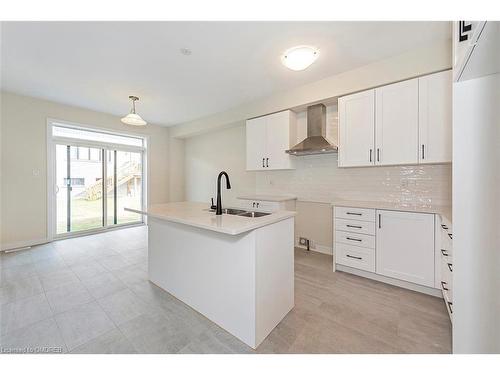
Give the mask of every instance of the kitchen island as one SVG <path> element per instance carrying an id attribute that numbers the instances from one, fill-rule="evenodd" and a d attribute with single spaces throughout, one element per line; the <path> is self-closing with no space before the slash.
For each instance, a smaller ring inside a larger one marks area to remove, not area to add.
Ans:
<path id="1" fill-rule="evenodd" d="M 172 203 L 153 205 L 146 210 L 126 209 L 148 216 L 148 269 L 150 281 L 171 294 L 208 318 L 251 347 L 255 349 L 294 306 L 294 211 L 280 211 L 253 218 L 249 213 L 215 215 L 206 204 L 191 202 Z"/>

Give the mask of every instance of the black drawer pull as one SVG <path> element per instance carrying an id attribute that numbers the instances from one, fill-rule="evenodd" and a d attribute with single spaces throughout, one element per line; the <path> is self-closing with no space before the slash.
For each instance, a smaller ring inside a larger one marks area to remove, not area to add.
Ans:
<path id="1" fill-rule="evenodd" d="M 362 213 L 350 212 L 346 212 L 347 215 L 353 215 L 362 216 Z"/>
<path id="2" fill-rule="evenodd" d="M 452 265 L 451 263 L 447 263 L 448 269 L 449 267 L 450 272 L 453 272 Z"/>
<path id="3" fill-rule="evenodd" d="M 447 283 L 443 281 L 441 281 L 441 285 L 443 290 L 448 291 L 449 289 L 444 285 L 447 285 Z"/>
<path id="4" fill-rule="evenodd" d="M 447 303 L 449 307 L 451 314 L 453 314 L 453 311 L 452 307 L 453 303 L 448 301 L 447 302 Z"/>
<path id="5" fill-rule="evenodd" d="M 347 224 L 346 226 L 350 228 L 353 228 L 362 229 L 362 226 L 351 225 Z"/>
<path id="6" fill-rule="evenodd" d="M 452 239 L 453 239 L 453 235 L 452 234 L 448 234 L 449 238 Z"/>
<path id="7" fill-rule="evenodd" d="M 349 255 L 350 254 L 346 254 L 347 257 L 350 258 L 356 259 L 358 260 L 362 260 L 362 257 L 358 257 Z"/>
<path id="8" fill-rule="evenodd" d="M 362 242 L 362 239 L 353 238 L 349 237 L 346 237 L 347 240 L 355 241 L 360 242 Z"/>
<path id="9" fill-rule="evenodd" d="M 449 256 L 449 255 L 447 251 L 448 250 L 442 249 L 441 250 L 442 255 L 446 257 Z"/>
<path id="10" fill-rule="evenodd" d="M 441 224 L 442 229 L 443 229 L 447 230 L 448 228 L 445 224 Z"/>

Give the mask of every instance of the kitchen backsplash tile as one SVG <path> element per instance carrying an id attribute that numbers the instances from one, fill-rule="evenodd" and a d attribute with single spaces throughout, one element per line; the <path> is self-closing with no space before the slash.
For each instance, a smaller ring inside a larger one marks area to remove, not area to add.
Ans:
<path id="1" fill-rule="evenodd" d="M 337 168 L 337 153 L 328 155 L 319 155 L 305 156 L 297 158 L 296 170 L 256 172 L 256 194 L 293 194 L 298 196 L 299 200 L 328 203 L 338 199 L 353 200 L 378 200 L 403 204 L 440 205 L 451 205 L 451 165 L 425 165 L 355 168 Z"/>

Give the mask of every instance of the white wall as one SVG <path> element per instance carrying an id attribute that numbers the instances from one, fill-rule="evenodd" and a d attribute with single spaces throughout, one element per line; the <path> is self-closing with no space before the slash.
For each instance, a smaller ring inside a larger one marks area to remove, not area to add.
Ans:
<path id="1" fill-rule="evenodd" d="M 167 202 L 169 198 L 168 168 L 169 152 L 168 129 L 150 124 L 143 128 L 127 126 L 121 123 L 118 117 L 88 110 L 10 93 L 2 92 L 1 97 L 1 174 L 1 232 L 2 248 L 17 246 L 47 240 L 47 190 L 46 167 L 47 163 L 46 140 L 47 118 L 54 118 L 122 132 L 127 132 L 150 136 L 150 158 L 149 162 L 150 174 L 150 194 L 149 198 L 151 203 Z"/>
<path id="2" fill-rule="evenodd" d="M 224 205 L 235 205 L 237 195 L 255 193 L 255 172 L 246 172 L 245 133 L 245 127 L 243 123 L 238 126 L 217 131 L 187 139 L 185 146 L 185 182 L 186 200 L 191 201 L 207 202 L 207 206 L 212 198 L 216 199 L 216 182 L 218 174 L 223 170 L 227 172 L 230 178 L 232 187 L 229 191 L 225 187 L 225 180 L 222 181 L 222 196 Z"/>

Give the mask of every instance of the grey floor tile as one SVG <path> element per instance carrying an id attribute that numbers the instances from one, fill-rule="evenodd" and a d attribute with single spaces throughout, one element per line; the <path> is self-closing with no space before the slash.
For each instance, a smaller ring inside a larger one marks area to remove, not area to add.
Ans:
<path id="1" fill-rule="evenodd" d="M 71 267 L 71 270 L 81 279 L 92 278 L 98 275 L 107 271 L 102 265 L 92 259 L 91 261 L 86 262 L 77 264 Z"/>
<path id="2" fill-rule="evenodd" d="M 40 245 L 34 247 L 30 250 L 31 256 L 34 262 L 38 262 L 42 260 L 50 259 L 55 257 L 59 257 L 59 255 L 51 242 L 46 244 Z"/>
<path id="3" fill-rule="evenodd" d="M 60 256 L 56 255 L 57 256 L 42 259 L 34 264 L 38 275 L 42 276 L 43 275 L 66 269 L 68 269 L 68 266 Z"/>
<path id="4" fill-rule="evenodd" d="M 78 354 L 130 354 L 137 353 L 133 346 L 118 329 L 114 329 L 78 347 L 71 351 L 71 353 Z"/>
<path id="5" fill-rule="evenodd" d="M 144 265 L 132 264 L 134 265 L 129 265 L 120 269 L 113 271 L 114 275 L 118 277 L 122 282 L 129 286 L 138 282 L 143 281 L 148 281 L 149 279 L 147 269 Z"/>
<path id="6" fill-rule="evenodd" d="M 18 280 L 25 278 L 32 277 L 37 275 L 35 264 L 31 263 L 30 264 L 18 265 L 6 268 L 0 270 L 0 285 L 6 282 Z"/>
<path id="7" fill-rule="evenodd" d="M 67 347 L 70 351 L 79 346 L 84 344 L 97 337 L 115 328 L 116 327 L 99 305 L 94 301 L 85 304 L 54 316 Z"/>
<path id="8" fill-rule="evenodd" d="M 8 253 L 1 253 L 0 260 L 0 269 L 4 269 L 16 266 L 20 266 L 33 263 L 33 258 L 32 260 L 31 254 L 29 250 L 22 250 L 20 251 L 16 251 Z"/>
<path id="9" fill-rule="evenodd" d="M 158 314 L 156 315 L 141 315 L 133 319 L 126 322 L 119 326 L 120 331 L 125 335 L 139 353 L 176 353 L 183 348 L 192 340 L 197 336 L 192 332 L 188 326 L 178 322 L 175 322 L 162 315 Z"/>
<path id="10" fill-rule="evenodd" d="M 14 301 L 25 298 L 37 295 L 43 293 L 43 289 L 41 284 L 37 276 L 11 281 L 6 282 L 1 285 L 0 290 L 0 299 L 1 305 Z"/>
<path id="11" fill-rule="evenodd" d="M 113 255 L 104 257 L 98 259 L 98 262 L 109 271 L 114 271 L 119 270 L 130 265 L 130 264 L 127 260 L 127 259 L 120 255 Z"/>
<path id="12" fill-rule="evenodd" d="M 66 311 L 89 302 L 94 299 L 86 289 L 83 283 L 78 281 L 72 283 L 64 284 L 59 287 L 46 291 L 46 296 L 54 314 Z"/>
<path id="13" fill-rule="evenodd" d="M 226 332 L 221 328 L 218 327 L 202 333 L 192 340 L 177 353 L 182 354 L 251 354 L 256 352 L 254 350 L 240 341 L 232 335 Z"/>
<path id="14" fill-rule="evenodd" d="M 52 289 L 58 288 L 65 284 L 69 284 L 74 283 L 79 281 L 78 277 L 69 269 L 64 269 L 40 275 L 40 280 L 45 291 L 48 291 Z"/>
<path id="15" fill-rule="evenodd" d="M 3 335 L 9 332 L 22 328 L 38 321 L 42 320 L 51 316 L 52 312 L 44 294 L 40 294 L 35 296 L 15 301 L 1 306 L 0 335 Z"/>
<path id="16" fill-rule="evenodd" d="M 11 332 L 5 335 L 0 338 L 0 347 L 4 353 L 43 354 L 59 354 L 67 351 L 65 343 L 61 336 L 55 320 L 51 317 L 20 329 Z"/>
<path id="17" fill-rule="evenodd" d="M 124 289 L 113 294 L 108 295 L 98 300 L 98 302 L 112 320 L 117 325 L 121 324 L 138 316 L 144 314 L 151 314 L 159 312 L 159 309 L 155 306 L 142 301 L 138 296 L 128 289 Z"/>
<path id="18" fill-rule="evenodd" d="M 126 285 L 110 272 L 101 273 L 91 278 L 87 279 L 82 279 L 82 282 L 93 297 L 97 299 L 124 289 L 126 289 Z"/>

